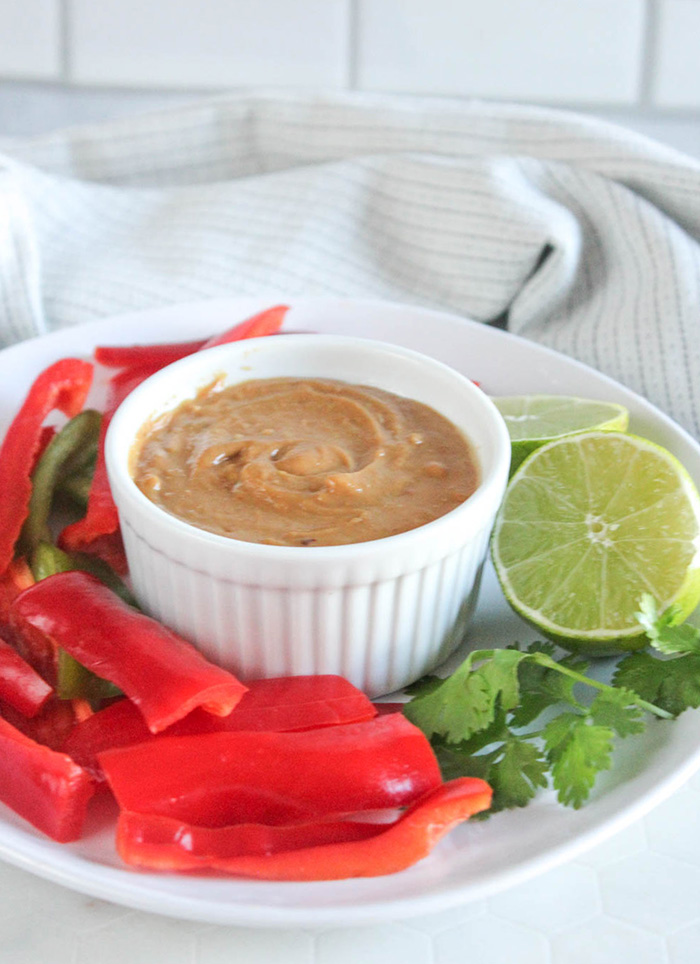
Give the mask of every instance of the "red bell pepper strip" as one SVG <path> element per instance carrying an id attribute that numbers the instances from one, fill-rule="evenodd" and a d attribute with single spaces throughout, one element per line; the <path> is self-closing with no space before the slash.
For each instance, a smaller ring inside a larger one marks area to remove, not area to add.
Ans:
<path id="1" fill-rule="evenodd" d="M 87 770 L 97 780 L 102 782 L 105 778 L 97 759 L 98 754 L 106 750 L 129 746 L 148 741 L 156 738 L 148 728 L 141 713 L 134 703 L 128 699 L 121 699 L 96 712 L 76 725 L 67 739 L 64 749 L 73 759 Z"/>
<path id="2" fill-rule="evenodd" d="M 376 716 L 376 710 L 365 694 L 344 678 L 336 675 L 284 677 L 256 680 L 247 682 L 248 690 L 232 713 L 224 719 L 205 718 L 201 712 L 195 711 L 172 728 L 173 735 L 184 735 L 202 732 L 213 732 L 224 729 L 228 731 L 238 730 L 289 732 L 368 720 Z"/>
<path id="3" fill-rule="evenodd" d="M 359 821 L 327 821 L 277 826 L 249 823 L 235 824 L 218 828 L 201 827 L 163 816 L 122 811 L 118 818 L 116 844 L 118 852 L 125 862 L 151 870 L 166 871 L 187 871 L 207 869 L 216 861 L 251 855 L 269 855 L 331 844 L 366 840 L 386 831 L 386 825 Z"/>
<path id="4" fill-rule="evenodd" d="M 44 426 L 41 431 L 33 465 L 31 469 L 30 475 L 32 474 L 44 452 L 54 437 L 57 433 L 55 426 Z"/>
<path id="5" fill-rule="evenodd" d="M 289 306 L 277 306 L 260 313 L 211 338 L 187 342 L 121 346 L 98 346 L 94 352 L 95 360 L 106 367 L 132 369 L 146 367 L 152 367 L 158 370 L 204 348 L 248 338 L 278 333 Z"/>
<path id="6" fill-rule="evenodd" d="M 73 701 L 62 700 L 51 697 L 37 715 L 30 718 L 25 716 L 6 703 L 0 703 L 0 716 L 30 739 L 38 743 L 57 751 L 65 752 L 65 742 L 77 723 Z"/>
<path id="7" fill-rule="evenodd" d="M 60 410 L 70 418 L 81 411 L 92 381 L 93 365 L 80 359 L 66 358 L 55 363 L 41 373 L 34 382 L 25 400 L 10 426 L 0 447 L 0 491 L 2 495 L 0 502 L 0 572 L 5 572 L 12 559 L 14 547 L 28 513 L 32 488 L 30 477 L 43 436 L 43 421 L 53 410 Z"/>
<path id="8" fill-rule="evenodd" d="M 156 621 L 130 607 L 96 578 L 84 572 L 70 571 L 44 578 L 18 597 L 11 606 L 11 620 L 18 634 L 41 634 L 54 645 L 63 649 L 89 670 L 119 687 L 138 706 L 151 732 L 159 732 L 199 706 L 216 715 L 227 715 L 239 701 L 246 688 L 229 672 L 208 662 L 192 645 Z"/>
<path id="9" fill-rule="evenodd" d="M 99 762 L 122 809 L 168 816 L 205 826 L 223 826 L 235 822 L 292 823 L 351 812 L 405 806 L 441 782 L 439 767 L 427 738 L 401 714 L 353 724 L 289 733 L 239 731 L 166 738 L 99 753 Z"/>
<path id="10" fill-rule="evenodd" d="M 240 323 L 221 334 L 211 338 L 203 344 L 202 350 L 240 340 L 276 334 L 280 329 L 290 307 L 282 304 L 263 311 Z"/>
<path id="11" fill-rule="evenodd" d="M 27 717 L 35 716 L 45 704 L 53 692 L 52 688 L 19 654 L 16 650 L 0 638 L 0 700 L 6 702 Z"/>
<path id="12" fill-rule="evenodd" d="M 9 625 L 9 614 L 11 603 L 23 590 L 34 584 L 35 580 L 28 562 L 23 558 L 17 558 L 11 562 L 8 568 L 0 577 L 0 625 L 4 628 Z"/>
<path id="13" fill-rule="evenodd" d="M 321 842 L 305 847 L 295 847 L 293 836 L 289 847 L 277 850 L 274 843 L 266 852 L 264 833 L 260 834 L 261 845 L 259 853 L 235 854 L 236 847 L 248 845 L 251 851 L 255 841 L 251 831 L 233 826 L 211 829 L 187 825 L 172 819 L 128 813 L 120 814 L 117 833 L 117 849 L 124 862 L 145 869 L 164 871 L 207 869 L 238 876 L 281 881 L 317 881 L 380 876 L 404 870 L 428 855 L 437 842 L 458 824 L 490 807 L 492 792 L 488 784 L 478 778 L 458 778 L 433 789 L 421 798 L 394 823 L 387 826 L 375 826 L 364 839 Z"/>
<path id="14" fill-rule="evenodd" d="M 94 357 L 97 362 L 109 368 L 136 368 L 158 366 L 159 369 L 198 351 L 205 344 L 206 339 L 188 342 L 122 346 L 98 346 L 94 352 Z"/>
<path id="15" fill-rule="evenodd" d="M 109 382 L 106 416 L 111 417 L 122 402 L 135 388 L 152 375 L 161 370 L 161 366 L 157 362 L 153 364 L 126 368 L 113 375 Z"/>
<path id="16" fill-rule="evenodd" d="M 42 832 L 62 843 L 78 839 L 81 834 L 88 802 L 94 792 L 94 785 L 88 774 L 66 755 L 40 745 L 20 732 L 4 719 L 0 718 L 0 800 Z"/>
<path id="17" fill-rule="evenodd" d="M 370 719 L 377 714 L 368 698 L 342 677 L 327 675 L 315 677 L 303 676 L 247 681 L 248 690 L 230 714 L 225 717 L 217 717 L 198 709 L 164 731 L 159 737 L 192 735 L 203 733 L 241 730 L 286 732 L 349 723 Z M 137 744 L 153 738 L 140 712 L 130 700 L 122 699 L 100 710 L 75 727 L 65 746 L 66 752 L 99 780 L 105 779 L 96 757 L 105 750 Z"/>

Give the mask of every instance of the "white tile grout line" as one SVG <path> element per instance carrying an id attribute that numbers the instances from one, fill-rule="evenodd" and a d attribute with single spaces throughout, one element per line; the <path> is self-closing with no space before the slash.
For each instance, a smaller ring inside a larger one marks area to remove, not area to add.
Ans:
<path id="1" fill-rule="evenodd" d="M 361 0 L 347 0 L 348 4 L 347 37 L 347 79 L 346 84 L 348 90 L 356 90 L 358 81 L 359 32 L 360 14 L 360 4 Z"/>
<path id="2" fill-rule="evenodd" d="M 65 84 L 71 83 L 72 65 L 72 43 L 71 45 L 72 34 L 71 27 L 73 10 L 72 12 L 71 0 L 59 0 L 59 28 L 60 60 L 61 81 Z"/>
<path id="3" fill-rule="evenodd" d="M 640 58 L 641 62 L 639 98 L 638 102 L 641 107 L 649 107 L 653 102 L 653 88 L 656 77 L 660 19 L 659 0 L 645 0 L 645 21 L 642 48 Z"/>

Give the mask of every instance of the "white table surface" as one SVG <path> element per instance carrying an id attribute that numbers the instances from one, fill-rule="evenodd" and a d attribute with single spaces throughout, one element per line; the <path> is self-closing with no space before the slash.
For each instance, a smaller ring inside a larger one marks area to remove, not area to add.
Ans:
<path id="1" fill-rule="evenodd" d="M 700 773 L 663 805 L 619 835 L 576 860 L 499 895 L 438 914 L 367 927 L 284 930 L 249 929 L 175 921 L 88 898 L 0 862 L 0 964 L 279 964 L 459 964 L 472 960 L 484 964 L 700 964 Z M 34 134 L 72 120 L 65 98 L 33 97 L 33 112 L 6 93 L 0 99 L 0 134 Z M 633 116 L 610 117 L 677 147 L 700 154 L 700 124 L 686 120 L 660 120 Z M 100 98 L 100 116 L 109 117 L 125 111 L 118 94 Z M 87 120 L 85 102 L 75 101 L 75 120 Z M 90 120 L 97 119 L 90 103 Z"/>

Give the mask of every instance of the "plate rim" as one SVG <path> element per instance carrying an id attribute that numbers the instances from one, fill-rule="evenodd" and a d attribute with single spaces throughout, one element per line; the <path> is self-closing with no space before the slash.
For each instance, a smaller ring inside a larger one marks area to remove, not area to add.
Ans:
<path id="1" fill-rule="evenodd" d="M 647 789 L 636 802 L 625 805 L 571 839 L 508 868 L 459 886 L 448 882 L 432 892 L 394 898 L 367 899 L 361 903 L 314 907 L 283 906 L 258 900 L 226 902 L 149 889 L 153 881 L 172 880 L 168 875 L 153 875 L 99 863 L 5 821 L 0 813 L 0 858 L 20 868 L 85 894 L 165 916 L 222 924 L 283 928 L 374 923 L 444 910 L 472 900 L 483 899 L 564 863 L 606 840 L 668 798 L 700 768 L 700 738 L 694 749 L 663 781 Z M 202 319 L 228 311 L 231 323 L 280 300 L 291 305 L 290 321 L 295 309 L 345 308 L 418 313 L 441 323 L 470 331 L 485 339 L 504 339 L 528 353 L 571 366 L 632 401 L 695 452 L 700 461 L 700 445 L 688 432 L 646 399 L 619 382 L 580 361 L 531 340 L 446 311 L 376 299 L 323 297 L 282 299 L 269 296 L 204 300 L 127 312 L 38 336 L 0 350 L 0 368 L 12 357 L 31 356 L 36 349 L 45 365 L 52 349 L 83 335 L 89 350 L 107 336 L 112 344 L 134 344 L 133 334 L 119 337 L 147 319 L 154 325 L 192 312 L 195 320 L 177 324 L 177 331 L 168 330 L 165 342 L 206 330 Z M 58 863 L 47 863 L 47 851 L 56 848 Z M 322 883 L 311 885 L 288 884 L 284 886 L 324 887 Z"/>

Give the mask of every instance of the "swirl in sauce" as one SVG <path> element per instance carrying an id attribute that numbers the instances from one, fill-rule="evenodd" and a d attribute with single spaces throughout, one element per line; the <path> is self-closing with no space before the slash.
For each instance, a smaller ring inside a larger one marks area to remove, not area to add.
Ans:
<path id="1" fill-rule="evenodd" d="M 132 475 L 143 493 L 166 511 L 202 529 L 244 541 L 285 546 L 320 546 L 365 542 L 413 529 L 449 512 L 472 494 L 479 482 L 479 470 L 467 439 L 450 421 L 422 403 L 375 388 L 331 380 L 280 378 L 250 381 L 224 388 L 215 383 L 143 429 L 132 453 Z"/>

